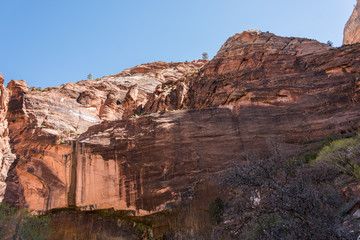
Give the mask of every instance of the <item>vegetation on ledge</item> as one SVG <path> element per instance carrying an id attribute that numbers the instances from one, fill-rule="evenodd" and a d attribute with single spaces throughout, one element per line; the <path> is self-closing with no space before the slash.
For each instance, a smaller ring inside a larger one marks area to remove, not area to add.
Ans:
<path id="1" fill-rule="evenodd" d="M 360 168 L 360 137 L 338 139 L 331 142 L 314 155 L 311 161 L 305 157 L 288 159 L 278 155 L 270 158 L 255 156 L 247 157 L 245 164 L 237 165 L 222 178 L 221 183 L 231 192 L 232 196 L 225 204 L 224 212 L 217 218 L 222 220 L 216 227 L 213 233 L 214 239 L 357 239 L 359 220 L 355 213 L 358 208 L 358 201 L 351 191 L 351 185 L 359 186 Z"/>

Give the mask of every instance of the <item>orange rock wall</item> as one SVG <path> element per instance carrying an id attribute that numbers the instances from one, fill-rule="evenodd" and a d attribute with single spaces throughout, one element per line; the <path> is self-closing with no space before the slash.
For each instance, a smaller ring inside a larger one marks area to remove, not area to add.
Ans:
<path id="1" fill-rule="evenodd" d="M 345 45 L 359 43 L 360 41 L 360 18 L 359 14 L 360 8 L 360 3 L 358 0 L 357 3 L 354 8 L 353 12 L 351 16 L 347 22 L 345 26 L 344 31 L 343 44 Z"/>
<path id="2" fill-rule="evenodd" d="M 9 95 L 9 91 L 3 86 L 4 78 L 0 72 L 0 202 L 2 202 L 6 189 L 6 185 L 5 181 L 7 177 L 10 168 L 12 164 L 15 159 L 15 155 L 11 153 L 11 148 L 9 142 L 10 140 L 9 135 L 8 122 L 6 118 L 8 107 Z"/>
<path id="3" fill-rule="evenodd" d="M 337 49 L 313 40 L 297 38 L 286 38 L 256 31 L 248 31 L 231 37 L 221 48 L 213 60 L 171 64 L 157 63 L 142 65 L 115 75 L 96 80 L 84 81 L 38 92 L 29 90 L 25 82 L 11 81 L 8 86 L 11 93 L 7 117 L 9 124 L 12 149 L 18 156 L 16 164 L 10 171 L 5 196 L 6 201 L 38 211 L 70 206 L 77 206 L 85 210 L 110 208 L 133 211 L 139 216 L 170 209 L 176 202 L 197 197 L 191 189 L 199 183 L 204 185 L 218 174 L 225 174 L 228 167 L 248 153 L 272 154 L 273 148 L 285 155 L 297 154 L 307 150 L 305 142 L 317 140 L 327 136 L 353 133 L 359 129 L 360 118 L 359 93 L 360 69 L 360 47 L 353 45 Z"/>

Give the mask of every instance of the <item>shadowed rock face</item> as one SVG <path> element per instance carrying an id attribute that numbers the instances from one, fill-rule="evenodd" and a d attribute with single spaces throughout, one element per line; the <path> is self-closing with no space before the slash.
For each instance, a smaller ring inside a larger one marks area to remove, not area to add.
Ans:
<path id="1" fill-rule="evenodd" d="M 351 16 L 347 22 L 345 26 L 344 33 L 343 44 L 345 45 L 359 43 L 360 41 L 360 18 L 359 14 L 360 8 L 360 3 L 358 0 L 357 3 L 355 7 Z"/>
<path id="2" fill-rule="evenodd" d="M 56 229 L 49 238 L 53 240 L 76 239 L 83 239 L 89 240 L 100 239 L 123 240 L 129 240 L 148 239 L 146 235 L 145 236 L 139 233 L 140 227 L 131 222 L 122 220 L 113 221 L 116 217 L 109 215 L 112 213 L 107 213 L 106 211 L 102 212 L 102 215 L 94 213 L 74 211 L 68 210 L 69 211 L 50 213 L 49 215 L 52 221 L 52 226 Z"/>
<path id="3" fill-rule="evenodd" d="M 196 194 L 185 194 L 197 184 L 206 184 L 212 176 L 223 172 L 235 161 L 240 161 L 242 153 L 251 152 L 269 154 L 275 148 L 284 154 L 290 155 L 304 151 L 304 142 L 319 139 L 329 135 L 347 134 L 358 130 L 360 121 L 359 90 L 360 64 L 360 47 L 353 45 L 337 49 L 310 39 L 278 37 L 270 33 L 248 31 L 231 37 L 221 48 L 213 60 L 179 64 L 155 63 L 141 66 L 98 80 L 84 81 L 37 93 L 28 92 L 25 82 L 13 82 L 8 85 L 11 92 L 8 115 L 12 148 L 19 156 L 8 180 L 11 186 L 6 193 L 6 201 L 16 202 L 15 192 L 23 192 L 23 205 L 38 211 L 67 206 L 78 206 L 83 209 L 110 208 L 132 210 L 139 216 L 168 209 L 186 195 L 188 199 L 196 198 Z M 203 208 L 207 208 L 209 202 L 204 198 L 204 204 Z M 135 114 L 145 116 L 124 118 Z M 115 84 L 121 82 L 121 87 Z"/>

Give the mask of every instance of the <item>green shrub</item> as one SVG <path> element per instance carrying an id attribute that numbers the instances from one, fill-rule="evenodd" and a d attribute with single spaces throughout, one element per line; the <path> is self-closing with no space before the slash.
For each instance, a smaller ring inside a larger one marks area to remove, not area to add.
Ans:
<path id="1" fill-rule="evenodd" d="M 308 163 L 312 162 L 318 157 L 318 153 L 316 152 L 308 152 L 310 153 L 306 153 L 302 158 L 302 159 L 304 163 Z"/>
<path id="2" fill-rule="evenodd" d="M 11 207 L 4 203 L 0 203 L 0 239 L 11 239 L 36 240 L 49 239 L 52 232 L 51 229 L 51 221 L 49 217 L 45 216 L 38 216 L 32 215 L 26 210 L 21 210 Z"/>
<path id="3" fill-rule="evenodd" d="M 354 239 L 358 225 L 350 226 L 345 229 L 343 215 L 338 214 L 339 210 L 348 200 L 344 197 L 343 186 L 339 182 L 339 171 L 335 167 L 318 162 L 307 164 L 300 157 L 290 159 L 278 157 L 261 158 L 249 155 L 245 156 L 247 161 L 237 162 L 224 177 L 221 183 L 224 188 L 230 195 L 223 212 L 221 222 L 215 226 L 213 233 L 216 239 L 306 239 Z"/>
<path id="4" fill-rule="evenodd" d="M 317 162 L 331 165 L 336 167 L 343 173 L 354 177 L 358 179 L 360 178 L 360 137 L 355 137 L 351 138 L 342 139 L 334 141 L 329 145 L 324 147 L 319 153 L 316 159 Z"/>
<path id="5" fill-rule="evenodd" d="M 291 229 L 288 224 L 284 219 L 283 220 L 279 214 L 271 213 L 266 213 L 260 215 L 257 220 L 253 223 L 248 231 L 247 236 L 248 234 L 248 239 L 261 239 L 261 236 L 265 233 L 263 232 L 270 233 L 281 231 L 291 231 Z"/>

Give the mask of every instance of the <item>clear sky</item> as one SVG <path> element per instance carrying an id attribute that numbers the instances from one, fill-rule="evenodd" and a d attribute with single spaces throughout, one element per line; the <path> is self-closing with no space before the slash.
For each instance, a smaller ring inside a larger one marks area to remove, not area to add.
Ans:
<path id="1" fill-rule="evenodd" d="M 248 29 L 255 29 L 271 32 L 281 36 L 290 36 L 312 38 L 324 43 L 330 40 L 337 46 L 341 45 L 344 26 L 352 12 L 356 0 L 210 0 L 12 0 L 0 0 L 0 69 L 7 82 L 12 79 L 26 80 L 29 86 L 44 87 L 86 79 L 87 74 L 92 73 L 94 78 L 121 72 L 123 69 L 154 61 L 189 61 L 201 58 L 203 52 L 207 52 L 212 58 L 228 37 Z"/>

